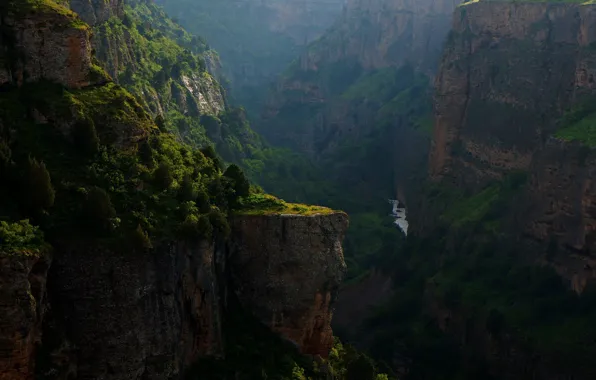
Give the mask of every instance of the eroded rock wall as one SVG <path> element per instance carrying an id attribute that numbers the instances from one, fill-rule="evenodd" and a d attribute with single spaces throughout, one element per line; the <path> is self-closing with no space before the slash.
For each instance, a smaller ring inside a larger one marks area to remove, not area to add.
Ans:
<path id="1" fill-rule="evenodd" d="M 591 45 L 596 39 L 596 32 L 593 21 L 596 9 L 593 5 L 533 3 L 480 2 L 459 7 L 454 14 L 452 31 L 446 46 L 436 81 L 434 138 L 430 158 L 430 174 L 436 179 L 447 177 L 452 181 L 464 186 L 480 186 L 488 180 L 500 178 L 513 170 L 529 170 L 534 152 L 541 148 L 549 135 L 553 132 L 557 118 L 584 95 L 593 93 L 595 86 L 593 78 L 596 67 L 596 56 Z"/>
<path id="2" fill-rule="evenodd" d="M 236 216 L 233 221 L 233 232 L 228 262 L 231 278 L 231 285 L 241 304 L 266 325 L 297 345 L 304 354 L 327 356 L 333 344 L 333 334 L 330 326 L 334 300 L 346 268 L 341 245 L 348 223 L 347 216 L 341 212 L 330 215 L 302 216 L 298 215 L 256 216 Z"/>
<path id="3" fill-rule="evenodd" d="M 12 254 L 0 253 L 0 380 L 27 380 L 35 378 L 35 349 L 42 339 L 41 329 L 43 318 L 47 308 L 46 289 L 46 276 L 51 260 L 49 254 L 32 254 L 25 252 L 19 252 Z"/>
<path id="4" fill-rule="evenodd" d="M 2 30 L 0 41 L 0 85 L 12 83 L 19 85 L 29 82 L 44 80 L 59 83 L 72 88 L 79 88 L 90 85 L 101 78 L 93 77 L 91 54 L 90 31 L 87 25 L 81 22 L 75 14 L 63 8 L 58 12 L 45 4 L 35 7 L 28 3 L 15 5 L 16 3 L 10 2 L 0 5 L 0 26 Z"/>
<path id="5" fill-rule="evenodd" d="M 221 355 L 223 347 L 220 326 L 220 307 L 215 266 L 215 248 L 206 242 L 197 245 L 173 243 L 149 252 L 119 252 L 82 245 L 77 247 L 63 247 L 57 253 L 49 274 L 49 293 L 52 312 L 43 333 L 55 338 L 44 343 L 47 367 L 37 369 L 45 379 L 60 379 L 70 373 L 80 379 L 168 379 L 181 376 L 185 369 L 200 357 Z"/>

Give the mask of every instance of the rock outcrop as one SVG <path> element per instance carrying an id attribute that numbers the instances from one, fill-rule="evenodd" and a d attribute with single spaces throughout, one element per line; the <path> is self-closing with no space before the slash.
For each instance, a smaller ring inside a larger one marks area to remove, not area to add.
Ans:
<path id="1" fill-rule="evenodd" d="M 19 252 L 11 254 L 0 253 L 0 380 L 27 380 L 35 378 L 35 349 L 41 341 L 41 327 L 47 305 L 46 292 L 46 275 L 51 261 L 48 253 L 34 254 L 23 252 Z"/>
<path id="2" fill-rule="evenodd" d="M 91 57 L 90 30 L 88 26 L 80 21 L 76 14 L 50 1 L 34 4 L 29 1 L 9 2 L 0 4 L 0 25 L 3 31 L 0 37 L 0 86 L 9 83 L 21 85 L 27 82 L 33 82 L 44 80 L 59 83 L 71 88 L 79 88 L 90 85 L 99 79 L 97 72 L 93 68 Z"/>
<path id="3" fill-rule="evenodd" d="M 332 305 L 346 268 L 341 245 L 348 223 L 347 216 L 341 212 L 329 215 L 302 216 L 298 215 L 256 216 L 236 216 L 232 222 L 233 234 L 228 260 L 232 287 L 241 304 L 250 311 L 262 322 L 298 346 L 304 354 L 327 356 L 333 344 L 333 336 L 331 328 Z"/>
<path id="4" fill-rule="evenodd" d="M 48 285 L 51 314 L 43 334 L 54 339 L 41 342 L 46 368 L 37 368 L 40 375 L 47 379 L 59 379 L 71 373 L 75 378 L 104 379 L 169 379 L 181 375 L 185 369 L 200 357 L 221 355 L 223 349 L 215 252 L 213 245 L 205 242 L 197 244 L 171 243 L 150 252 L 118 252 L 89 246 L 63 247 L 57 250 L 48 279 Z"/>
<path id="5" fill-rule="evenodd" d="M 152 77 L 150 81 L 142 81 L 138 83 L 130 83 L 129 79 L 122 80 L 123 75 L 147 75 L 146 71 L 147 51 L 145 46 L 148 42 L 145 35 L 131 30 L 129 25 L 124 25 L 120 20 L 124 14 L 117 2 L 111 9 L 109 18 L 98 18 L 94 24 L 94 36 L 92 44 L 99 62 L 115 81 L 120 83 L 141 99 L 145 106 L 151 113 L 153 117 L 159 115 L 164 116 L 173 108 L 178 110 L 181 114 L 196 116 L 203 114 L 218 115 L 225 110 L 226 105 L 224 91 L 211 74 L 198 70 L 171 78 L 172 82 L 168 85 L 158 84 Z M 152 5 L 148 12 L 152 18 L 166 18 L 165 14 L 151 14 L 155 9 Z M 215 58 L 209 55 L 210 66 L 216 66 L 218 62 Z M 171 31 L 164 31 L 165 35 L 172 39 L 172 43 L 176 43 L 173 36 L 168 36 Z M 163 72 L 164 80 L 171 74 Z M 70 6 L 75 9 L 75 1 L 73 0 Z M 107 13 L 100 8 L 97 12 Z"/>
<path id="6" fill-rule="evenodd" d="M 83 21 L 92 26 L 106 21 L 112 17 L 121 17 L 124 12 L 124 0 L 70 0 L 70 8 L 79 15 Z"/>
<path id="7" fill-rule="evenodd" d="M 477 2 L 460 6 L 454 15 L 452 32 L 447 43 L 436 81 L 434 139 L 430 159 L 431 175 L 436 179 L 448 176 L 451 181 L 466 186 L 477 186 L 516 170 L 526 170 L 530 168 L 534 152 L 542 147 L 548 135 L 553 132 L 557 118 L 585 95 L 593 93 L 596 86 L 593 79 L 596 68 L 596 56 L 591 46 L 596 38 L 593 22 L 594 5 L 536 3 Z"/>

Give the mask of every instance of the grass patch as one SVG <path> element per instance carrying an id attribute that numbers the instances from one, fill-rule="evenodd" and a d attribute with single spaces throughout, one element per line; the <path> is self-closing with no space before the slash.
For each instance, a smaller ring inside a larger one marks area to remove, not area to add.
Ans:
<path id="1" fill-rule="evenodd" d="M 569 141 L 577 141 L 582 143 L 591 147 L 596 147 L 596 113 L 592 113 L 573 123 L 559 130 L 555 133 L 555 137 Z"/>
<path id="2" fill-rule="evenodd" d="M 499 198 L 500 189 L 498 185 L 492 185 L 471 197 L 456 202 L 446 210 L 442 217 L 442 219 L 456 227 L 459 227 L 468 223 L 474 223 L 482 220 L 490 209 L 492 204 Z"/>
<path id="3" fill-rule="evenodd" d="M 268 194 L 252 194 L 248 197 L 243 198 L 240 202 L 240 207 L 236 214 L 243 215 L 279 215 L 283 214 L 304 215 L 327 215 L 339 212 L 326 207 L 293 203 L 289 203 Z"/>

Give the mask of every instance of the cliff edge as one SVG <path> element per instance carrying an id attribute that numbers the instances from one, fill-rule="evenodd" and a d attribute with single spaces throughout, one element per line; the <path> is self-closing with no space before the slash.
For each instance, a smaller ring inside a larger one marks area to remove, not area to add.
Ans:
<path id="1" fill-rule="evenodd" d="M 232 241 L 229 254 L 229 262 L 232 286 L 242 305 L 253 313 L 259 320 L 297 345 L 303 353 L 327 357 L 333 345 L 333 336 L 331 328 L 332 306 L 346 268 L 341 244 L 348 224 L 347 214 L 342 213 L 309 216 L 285 214 L 265 216 L 245 215 L 235 216 L 232 223 Z"/>

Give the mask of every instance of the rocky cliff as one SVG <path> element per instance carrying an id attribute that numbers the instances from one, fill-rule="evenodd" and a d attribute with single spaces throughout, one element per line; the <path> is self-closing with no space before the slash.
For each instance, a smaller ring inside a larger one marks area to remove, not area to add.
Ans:
<path id="1" fill-rule="evenodd" d="M 27 2 L 21 4 L 9 3 L 0 4 L 0 25 L 3 30 L 0 40 L 2 48 L 0 52 L 0 85 L 11 83 L 20 84 L 42 80 L 58 82 L 70 87 L 79 88 L 97 82 L 99 74 L 95 75 L 91 59 L 90 28 L 81 22 L 75 14 L 62 8 L 60 12 L 56 12 L 57 5 L 51 1 L 47 1 L 35 6 Z"/>
<path id="2" fill-rule="evenodd" d="M 396 115 L 390 115 L 391 108 L 398 108 L 400 104 L 387 104 L 400 92 L 412 85 L 404 85 L 404 77 L 413 78 L 411 72 L 396 72 L 405 65 L 418 73 L 432 75 L 445 38 L 449 29 L 449 19 L 457 1 L 360 1 L 354 0 L 349 2 L 340 19 L 322 37 L 312 44 L 280 79 L 269 97 L 263 114 L 264 120 L 260 131 L 272 142 L 293 147 L 315 156 L 332 150 L 345 139 L 360 139 L 371 131 L 373 124 L 380 124 L 379 111 L 386 104 L 384 118 L 398 119 Z"/>
<path id="3" fill-rule="evenodd" d="M 112 17 L 122 17 L 124 13 L 124 0 L 70 0 L 70 7 L 83 21 L 92 26 L 106 21 Z"/>
<path id="4" fill-rule="evenodd" d="M 571 4 L 479 2 L 464 5 L 458 8 L 454 15 L 452 32 L 446 46 L 436 83 L 434 140 L 431 155 L 431 174 L 436 178 L 451 176 L 453 181 L 475 186 L 514 170 L 528 170 L 532 161 L 533 153 L 544 145 L 547 136 L 554 132 L 557 118 L 594 91 L 594 53 L 591 45 L 596 37 L 593 31 L 592 19 L 595 8 L 590 5 Z"/>
<path id="5" fill-rule="evenodd" d="M 527 172 L 530 179 L 514 223 L 522 228 L 526 237 L 562 250 L 561 256 L 554 259 L 554 268 L 567 278 L 575 289 L 584 289 L 587 278 L 592 278 L 590 251 L 594 251 L 591 206 L 593 197 L 590 183 L 592 151 L 589 138 L 587 127 L 592 111 L 590 104 L 595 88 L 593 79 L 596 59 L 592 46 L 596 38 L 592 20 L 596 8 L 590 5 L 481 2 L 463 5 L 455 11 L 453 29 L 446 46 L 436 83 L 435 106 L 435 125 L 430 160 L 431 177 L 475 192 L 492 181 L 501 180 L 515 172 Z"/>
<path id="6" fill-rule="evenodd" d="M 235 217 L 232 225 L 233 235 L 229 258 L 232 286 L 241 303 L 265 324 L 298 346 L 303 353 L 327 357 L 333 344 L 333 334 L 331 328 L 332 306 L 345 271 L 341 242 L 347 228 L 347 216 L 342 213 L 329 215 L 301 216 L 284 214 L 270 217 L 254 216 Z"/>
<path id="7" fill-rule="evenodd" d="M 198 359 L 226 355 L 224 317 L 227 310 L 227 295 L 237 297 L 249 312 L 261 313 L 266 305 L 263 323 L 293 342 L 304 353 L 326 355 L 330 347 L 332 301 L 345 266 L 340 245 L 348 223 L 344 214 L 304 216 L 265 215 L 233 218 L 231 238 L 225 238 L 229 226 L 224 212 L 233 213 L 227 202 L 238 203 L 231 178 L 224 177 L 211 154 L 184 144 L 156 126 L 134 97 L 92 65 L 88 26 L 66 8 L 51 1 L 2 2 L 2 52 L 10 53 L 5 69 L 7 79 L 0 94 L 0 252 L 0 379 L 177 379 Z M 41 250 L 19 249 L 44 238 L 52 249 L 52 259 Z M 44 59 L 49 52 L 40 41 L 55 41 L 50 59 Z M 73 36 L 79 38 L 70 50 L 59 45 Z M 258 285 L 259 299 L 246 291 L 250 285 Z M 97 73 L 100 81 L 83 80 Z"/>
<path id="8" fill-rule="evenodd" d="M 17 252 L 9 254 L 4 252 L 0 254 L 0 315 L 3 315 L 0 319 L 0 379 L 7 380 L 33 379 L 36 349 L 42 338 L 42 323 L 47 308 L 46 283 L 47 272 L 51 261 L 48 252 L 35 254 L 27 252 Z"/>
<path id="9" fill-rule="evenodd" d="M 232 94 L 237 102 L 256 114 L 268 86 L 296 57 L 305 45 L 319 37 L 335 20 L 341 12 L 346 0 L 305 1 L 301 0 L 253 0 L 238 2 L 215 2 L 207 0 L 194 1 L 188 0 L 158 0 L 172 17 L 176 17 L 191 32 L 205 37 L 220 54 L 224 63 L 223 71 L 232 83 Z"/>

